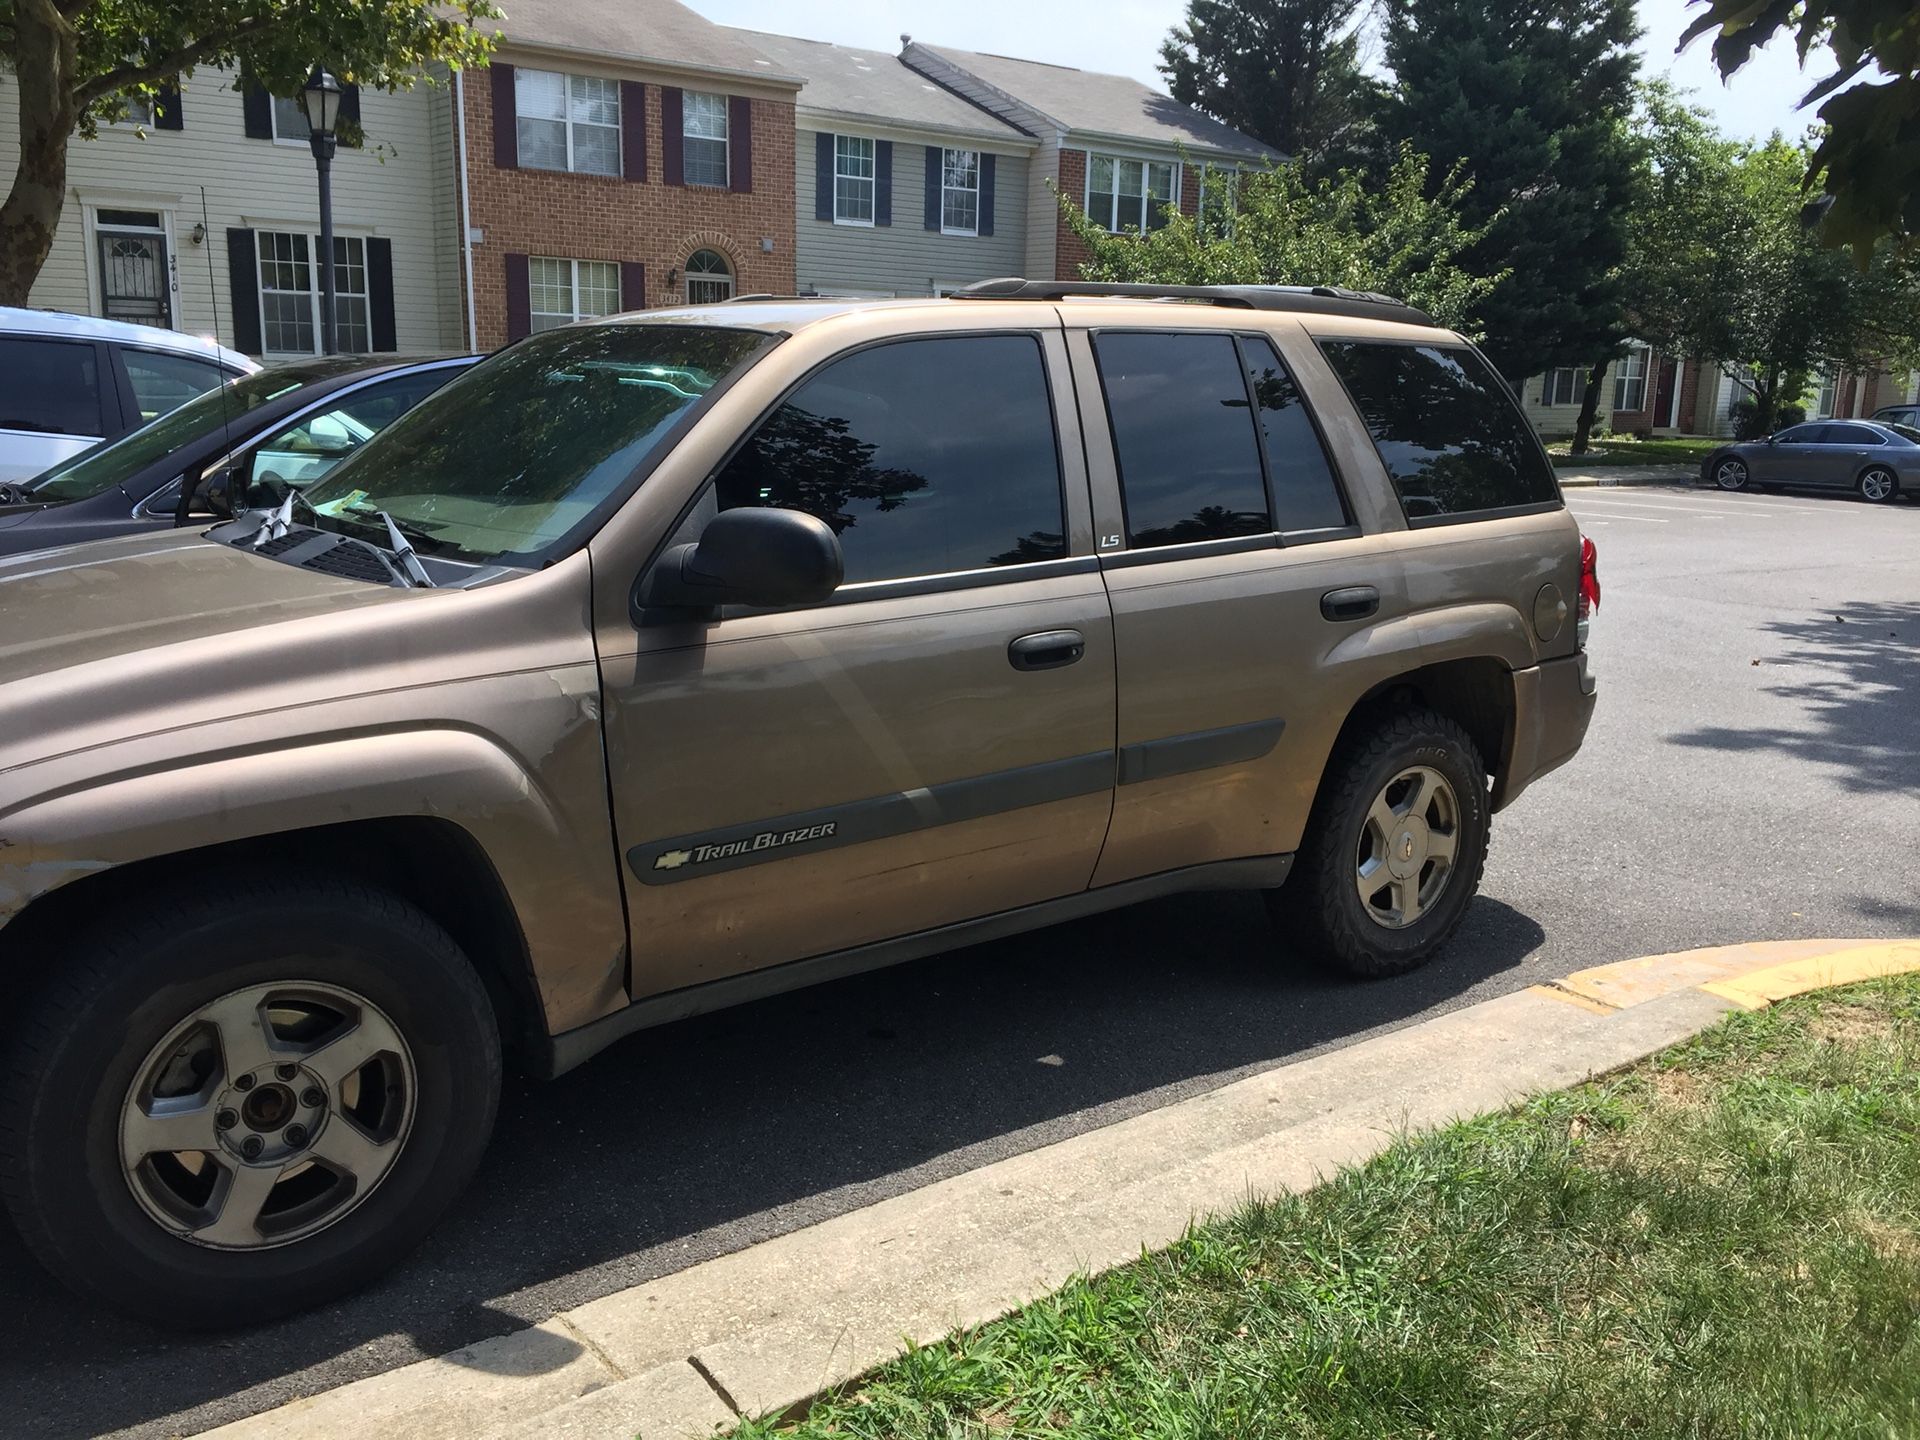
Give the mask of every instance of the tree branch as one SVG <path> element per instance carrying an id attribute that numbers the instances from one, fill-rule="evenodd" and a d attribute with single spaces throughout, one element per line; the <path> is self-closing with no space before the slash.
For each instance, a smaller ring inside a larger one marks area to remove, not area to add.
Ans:
<path id="1" fill-rule="evenodd" d="M 286 20 L 286 11 L 305 7 L 297 0 L 277 14 L 257 15 L 226 30 L 211 33 L 156 60 L 140 65 L 123 66 L 98 76 L 75 90 L 76 105 L 83 107 L 101 98 L 134 85 L 153 83 L 180 74 L 209 56 Z"/>

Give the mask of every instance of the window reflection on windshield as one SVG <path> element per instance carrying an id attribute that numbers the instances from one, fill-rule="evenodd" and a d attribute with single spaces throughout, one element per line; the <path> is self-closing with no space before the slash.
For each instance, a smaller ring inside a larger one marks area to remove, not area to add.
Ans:
<path id="1" fill-rule="evenodd" d="M 736 329 L 623 324 L 561 329 L 535 335 L 475 367 L 425 401 L 306 492 L 315 512 L 345 528 L 384 528 L 378 512 L 390 513 L 424 553 L 472 558 L 533 557 L 562 539 L 624 485 L 685 412 L 768 342 L 764 334 Z"/>

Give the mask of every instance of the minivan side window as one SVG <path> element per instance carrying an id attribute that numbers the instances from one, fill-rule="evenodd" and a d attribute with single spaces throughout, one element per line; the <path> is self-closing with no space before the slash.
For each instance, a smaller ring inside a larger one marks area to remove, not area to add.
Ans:
<path id="1" fill-rule="evenodd" d="M 834 528 L 843 549 L 846 583 L 918 577 L 1061 558 L 1067 556 L 1062 477 L 1048 379 L 1037 336 L 979 335 L 902 340 L 862 350 L 832 363 L 802 384 L 728 463 L 715 482 L 718 509 L 773 505 L 813 514 Z"/>
<path id="2" fill-rule="evenodd" d="M 1272 528 L 1247 382 L 1233 337 L 1227 334 L 1103 331 L 1093 337 L 1115 448 L 1130 547 L 1147 548 L 1270 532 Z"/>
<path id="3" fill-rule="evenodd" d="M 97 438 L 104 434 L 96 350 L 92 343 L 0 336 L 0 429 Z"/>
<path id="4" fill-rule="evenodd" d="M 1278 527 L 1283 534 L 1344 528 L 1351 522 L 1323 444 L 1295 382 L 1269 339 L 1249 335 L 1240 337 L 1265 442 L 1272 496 Z"/>
<path id="5" fill-rule="evenodd" d="M 199 395 L 224 383 L 229 376 L 214 364 L 191 357 L 125 348 L 120 352 L 143 424 L 169 412 Z"/>
<path id="6" fill-rule="evenodd" d="M 1321 349 L 1344 384 L 1369 431 L 1410 523 L 1416 525 L 1458 515 L 1560 503 L 1549 465 L 1523 414 L 1479 355 L 1464 345 L 1322 340 Z"/>

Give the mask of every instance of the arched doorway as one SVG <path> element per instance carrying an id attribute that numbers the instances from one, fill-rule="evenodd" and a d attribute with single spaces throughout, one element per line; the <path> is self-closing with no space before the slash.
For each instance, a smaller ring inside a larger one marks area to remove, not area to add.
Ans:
<path id="1" fill-rule="evenodd" d="M 724 302 L 734 295 L 734 278 L 726 258 L 712 249 L 699 249 L 690 256 L 686 268 L 686 298 L 688 304 L 706 304 Z"/>

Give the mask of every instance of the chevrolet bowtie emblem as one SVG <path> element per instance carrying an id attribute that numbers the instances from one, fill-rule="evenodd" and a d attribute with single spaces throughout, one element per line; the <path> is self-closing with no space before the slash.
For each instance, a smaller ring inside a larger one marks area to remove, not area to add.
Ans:
<path id="1" fill-rule="evenodd" d="M 654 862 L 654 869 L 659 870 L 670 870 L 677 869 L 687 864 L 692 858 L 692 851 L 684 849 L 663 852 Z"/>

